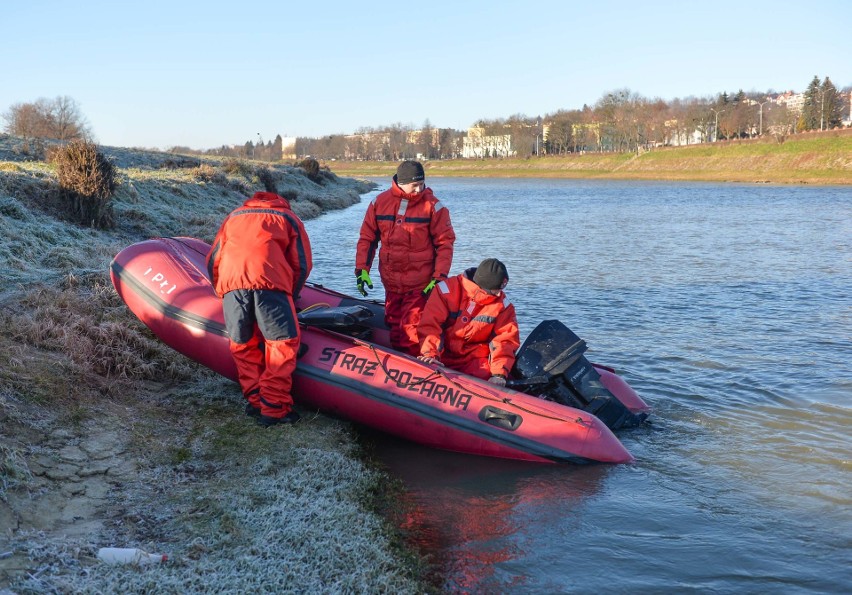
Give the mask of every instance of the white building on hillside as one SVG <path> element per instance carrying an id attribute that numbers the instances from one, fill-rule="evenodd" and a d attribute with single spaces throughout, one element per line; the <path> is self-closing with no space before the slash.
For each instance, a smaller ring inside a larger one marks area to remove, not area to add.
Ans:
<path id="1" fill-rule="evenodd" d="M 788 91 L 788 92 L 781 94 L 776 98 L 775 103 L 779 105 L 785 105 L 790 112 L 799 115 L 802 113 L 804 107 L 805 97 L 805 93 L 795 93 L 792 91 Z"/>
<path id="2" fill-rule="evenodd" d="M 671 146 L 682 146 L 698 144 L 704 142 L 705 136 L 699 128 L 695 128 L 689 129 L 681 126 L 677 119 L 672 119 L 664 122 L 664 126 L 666 130 L 666 137 L 665 144 Z"/>
<path id="3" fill-rule="evenodd" d="M 506 157 L 513 156 L 517 153 L 512 147 L 512 138 L 511 134 L 499 135 L 485 135 L 482 127 L 473 127 L 468 129 L 467 135 L 463 140 L 462 157 L 467 158 L 498 157 Z"/>

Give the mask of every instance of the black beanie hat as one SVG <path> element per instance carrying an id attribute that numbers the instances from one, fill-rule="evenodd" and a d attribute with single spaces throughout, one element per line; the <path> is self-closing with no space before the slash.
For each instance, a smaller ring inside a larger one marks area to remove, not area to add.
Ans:
<path id="1" fill-rule="evenodd" d="M 407 160 L 401 163 L 398 167 L 396 176 L 398 185 L 408 184 L 414 182 L 419 182 L 425 180 L 425 173 L 422 164 L 416 161 Z"/>
<path id="2" fill-rule="evenodd" d="M 473 277 L 473 281 L 483 289 L 494 290 L 503 288 L 508 281 L 508 274 L 505 265 L 500 261 L 493 258 L 482 260 Z"/>

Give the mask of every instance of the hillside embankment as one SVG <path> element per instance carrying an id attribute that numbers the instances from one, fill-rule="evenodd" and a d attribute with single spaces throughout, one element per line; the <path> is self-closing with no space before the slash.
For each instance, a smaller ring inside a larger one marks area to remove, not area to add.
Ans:
<path id="1" fill-rule="evenodd" d="M 225 215 L 256 190 L 274 190 L 290 199 L 295 212 L 306 219 L 356 203 L 369 184 L 294 166 L 211 159 L 107 147 L 98 148 L 116 167 L 118 183 L 112 200 L 115 227 L 101 231 L 68 221 L 55 167 L 43 159 L 45 148 L 0 134 L 0 374 L 0 593 L 387 592 L 424 592 L 419 564 L 380 513 L 387 505 L 387 477 L 368 463 L 348 424 L 302 409 L 303 420 L 294 426 L 263 429 L 244 416 L 240 388 L 164 346 L 129 312 L 113 289 L 107 272 L 112 257 L 125 246 L 150 237 L 186 235 L 210 241 Z M 99 547 L 134 547 L 169 555 L 169 562 L 141 568 L 102 565 L 94 558 Z"/>
<path id="2" fill-rule="evenodd" d="M 427 176 L 463 177 L 531 177 L 634 180 L 691 181 L 790 184 L 852 184 L 852 129 L 796 134 L 782 139 L 770 138 L 719 142 L 680 147 L 666 147 L 640 153 L 592 153 L 533 157 L 529 158 L 432 160 L 425 163 Z M 324 162 L 336 174 L 363 178 L 392 176 L 396 168 L 396 162 L 342 161 Z"/>

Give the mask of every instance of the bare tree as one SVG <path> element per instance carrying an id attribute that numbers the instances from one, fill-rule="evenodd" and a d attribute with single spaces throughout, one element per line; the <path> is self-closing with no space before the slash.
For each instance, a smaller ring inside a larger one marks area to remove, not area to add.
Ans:
<path id="1" fill-rule="evenodd" d="M 436 148 L 436 154 L 438 159 L 449 158 L 454 158 L 453 143 L 453 131 L 450 129 L 438 129 L 438 145 Z"/>
<path id="2" fill-rule="evenodd" d="M 68 96 L 57 96 L 53 102 L 53 116 L 56 134 L 56 138 L 63 140 L 68 140 L 87 139 L 91 136 L 91 132 L 84 116 L 75 100 Z"/>
<path id="3" fill-rule="evenodd" d="M 574 128 L 579 119 L 579 115 L 575 112 L 561 110 L 544 118 L 549 128 L 547 142 L 549 152 L 553 154 L 564 154 L 569 152 L 572 146 L 574 133 Z"/>
<path id="4" fill-rule="evenodd" d="M 709 98 L 693 98 L 690 104 L 689 111 L 691 121 L 700 135 L 700 142 L 708 142 L 714 138 L 715 132 L 715 114 L 712 110 L 715 99 Z"/>
<path id="5" fill-rule="evenodd" d="M 363 156 L 366 151 L 366 141 L 364 135 L 356 135 L 349 137 L 345 137 L 345 148 L 344 159 L 356 159 Z"/>
<path id="6" fill-rule="evenodd" d="M 7 133 L 26 138 L 49 138 L 63 141 L 78 140 L 90 140 L 92 136 L 90 128 L 76 101 L 67 96 L 59 96 L 52 100 L 41 98 L 31 103 L 19 103 L 12 105 L 3 117 L 7 121 L 4 129 Z"/>
<path id="7" fill-rule="evenodd" d="M 729 130 L 726 136 L 731 137 L 745 138 L 750 135 L 750 125 L 753 120 L 754 111 L 749 103 L 745 94 L 742 90 L 740 90 L 729 104 L 729 114 L 725 119 L 729 126 Z"/>
<path id="8" fill-rule="evenodd" d="M 536 146 L 536 142 L 541 142 L 540 131 L 537 118 L 531 118 L 521 114 L 516 114 L 509 117 L 506 123 L 506 129 L 511 136 L 512 142 L 512 148 L 517 156 L 522 157 L 529 157 L 535 153 Z"/>
<path id="9" fill-rule="evenodd" d="M 430 159 L 434 158 L 435 154 L 435 149 L 433 145 L 433 128 L 429 119 L 426 119 L 424 122 L 419 134 L 417 145 L 417 151 L 423 158 Z"/>
<path id="10" fill-rule="evenodd" d="M 672 111 L 669 105 L 661 99 L 658 98 L 653 101 L 647 102 L 644 107 L 644 115 L 645 139 L 647 144 L 654 147 L 666 145 L 668 138 L 668 128 L 667 124 L 673 119 L 672 115 Z"/>
<path id="11" fill-rule="evenodd" d="M 12 105 L 7 113 L 3 116 L 7 123 L 4 129 L 7 133 L 26 138 L 36 138 L 41 137 L 40 125 L 42 121 L 41 115 L 35 104 L 26 104 L 18 103 Z"/>
<path id="12" fill-rule="evenodd" d="M 764 108 L 764 131 L 771 133 L 776 139 L 780 139 L 791 133 L 795 128 L 797 120 L 797 115 L 785 105 L 769 104 Z"/>
<path id="13" fill-rule="evenodd" d="M 645 102 L 644 98 L 628 89 L 619 89 L 603 96 L 596 104 L 595 111 L 602 125 L 602 143 L 611 150 L 620 151 L 629 151 L 636 150 L 644 138 L 640 116 L 640 108 Z"/>
<path id="14" fill-rule="evenodd" d="M 389 149 L 391 160 L 398 160 L 408 158 L 414 156 L 408 141 L 408 135 L 410 128 L 402 125 L 401 123 L 395 123 L 388 129 L 389 137 Z"/>

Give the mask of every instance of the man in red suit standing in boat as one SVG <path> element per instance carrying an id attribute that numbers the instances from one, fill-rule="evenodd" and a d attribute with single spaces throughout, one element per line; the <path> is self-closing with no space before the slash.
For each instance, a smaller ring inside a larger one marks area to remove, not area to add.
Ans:
<path id="1" fill-rule="evenodd" d="M 266 427 L 297 422 L 301 417 L 293 408 L 293 400 L 290 394 L 300 340 L 300 333 L 293 299 L 301 291 L 312 268 L 312 255 L 310 243 L 302 222 L 291 209 L 288 201 L 277 194 L 258 191 L 224 220 L 215 238 L 207 260 L 208 271 L 217 295 L 223 298 L 224 319 L 243 394 L 247 400 L 246 414 L 257 418 L 258 423 Z"/>
<path id="2" fill-rule="evenodd" d="M 464 273 L 438 283 L 424 309 L 418 329 L 420 340 L 420 359 L 429 363 L 438 363 L 501 386 L 505 386 L 507 378 L 514 365 L 517 351 L 520 346 L 519 331 L 515 310 L 503 291 L 509 279 L 505 265 L 497 259 L 490 258 L 482 261 L 478 268 L 469 268 Z"/>
<path id="3" fill-rule="evenodd" d="M 365 287 L 372 289 L 373 285 L 369 274 L 377 247 L 381 243 L 379 255 L 379 272 L 386 291 L 385 308 L 385 321 L 390 330 L 390 340 L 393 348 L 415 356 L 419 354 L 417 328 L 422 310 L 429 294 L 437 282 L 447 278 L 451 267 L 455 237 L 448 210 L 425 184 L 425 173 L 422 164 L 416 161 L 404 161 L 399 166 L 392 180 L 391 188 L 378 195 L 367 208 L 361 228 L 357 246 L 355 270 L 357 288 L 363 296 L 367 295 Z"/>

